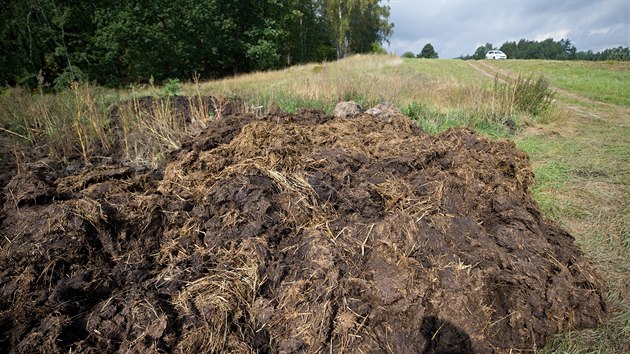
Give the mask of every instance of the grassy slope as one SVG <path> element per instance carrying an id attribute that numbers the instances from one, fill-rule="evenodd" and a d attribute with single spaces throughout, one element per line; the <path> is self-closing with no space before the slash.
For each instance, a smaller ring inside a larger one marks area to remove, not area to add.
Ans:
<path id="1" fill-rule="evenodd" d="M 425 118 L 419 121 L 426 131 L 435 132 L 451 126 L 470 126 L 491 137 L 504 137 L 510 135 L 502 124 L 490 124 L 498 118 L 491 91 L 491 83 L 478 80 L 473 69 L 461 60 L 402 59 L 394 56 L 355 56 L 339 62 L 302 65 L 280 71 L 259 73 L 203 83 L 200 87 L 202 93 L 223 96 L 239 96 L 254 106 L 268 107 L 276 105 L 287 111 L 294 112 L 301 107 L 318 108 L 331 113 L 339 101 L 353 100 L 367 108 L 383 101 L 393 101 L 407 114 Z M 195 94 L 195 85 L 184 85 L 184 93 Z"/>
<path id="2" fill-rule="evenodd" d="M 628 87 L 630 80 L 630 62 L 595 62 L 577 61 L 573 62 L 565 61 L 535 60 L 510 60 L 491 62 L 495 66 L 518 73 L 541 73 L 551 78 L 555 85 L 560 88 L 571 91 L 592 99 L 619 105 L 630 105 L 630 91 Z"/>
<path id="3" fill-rule="evenodd" d="M 322 107 L 331 112 L 338 101 L 353 99 L 365 105 L 375 104 L 386 99 L 402 105 L 417 102 L 429 105 L 439 105 L 451 108 L 467 105 L 479 95 L 468 95 L 473 90 L 472 83 L 473 71 L 463 61 L 453 60 L 434 61 L 430 60 L 404 59 L 392 56 L 356 56 L 339 62 L 302 65 L 279 71 L 259 73 L 216 81 L 207 82 L 201 85 L 202 91 L 211 92 L 216 95 L 239 95 L 254 104 L 281 104 L 296 100 Z M 192 93 L 193 85 L 184 88 Z"/>

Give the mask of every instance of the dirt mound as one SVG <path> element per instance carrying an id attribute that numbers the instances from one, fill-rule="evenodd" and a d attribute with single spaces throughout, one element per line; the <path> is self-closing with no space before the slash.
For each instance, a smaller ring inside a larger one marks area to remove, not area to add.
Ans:
<path id="1" fill-rule="evenodd" d="M 533 180 L 528 158 L 510 142 L 491 142 L 465 129 L 452 129 L 436 136 L 426 135 L 400 114 L 384 120 L 366 114 L 352 119 L 335 118 L 316 111 L 304 111 L 297 115 L 275 112 L 262 119 L 250 115 L 225 117 L 170 156 L 170 160 L 161 171 L 115 166 L 98 167 L 55 180 L 23 170 L 4 188 L 0 248 L 0 351 L 7 352 L 219 352 L 318 352 L 322 351 L 431 352 L 491 352 L 508 348 L 531 349 L 543 346 L 550 336 L 562 330 L 596 326 L 606 314 L 602 285 L 569 234 L 542 218 L 527 189 Z"/>

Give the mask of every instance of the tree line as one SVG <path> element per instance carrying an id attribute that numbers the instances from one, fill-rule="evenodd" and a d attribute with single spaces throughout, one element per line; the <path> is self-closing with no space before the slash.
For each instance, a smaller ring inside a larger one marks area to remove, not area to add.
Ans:
<path id="1" fill-rule="evenodd" d="M 236 73 L 279 68 L 299 63 L 339 59 L 351 54 L 383 50 L 381 44 L 391 37 L 393 25 L 389 20 L 390 8 L 376 0 L 241 0 L 237 1 L 217 0 L 123 0 L 116 1 L 46 0 L 14 0 L 0 2 L 0 85 L 22 85 L 26 86 L 49 85 L 62 87 L 75 80 L 91 80 L 109 86 L 118 86 L 130 83 L 146 81 L 151 77 L 157 82 L 172 78 L 189 79 L 196 75 L 203 78 L 219 77 Z"/>
<path id="2" fill-rule="evenodd" d="M 585 51 L 578 51 L 569 39 L 562 39 L 557 41 L 551 38 L 541 41 L 521 39 L 517 42 L 513 41 L 508 41 L 504 43 L 498 48 L 494 47 L 491 43 L 487 43 L 483 46 L 479 46 L 473 55 L 460 56 L 460 58 L 466 60 L 473 59 L 477 60 L 484 59 L 487 51 L 497 49 L 505 53 L 509 59 L 539 59 L 562 60 L 589 60 L 593 61 L 604 60 L 630 60 L 630 51 L 628 47 L 620 47 L 606 49 L 601 52 Z"/>
<path id="3" fill-rule="evenodd" d="M 415 54 L 413 52 L 409 51 L 406 52 L 401 55 L 404 58 L 419 58 L 432 59 L 436 59 L 439 57 L 432 44 L 431 43 L 427 43 L 418 54 L 413 55 Z"/>

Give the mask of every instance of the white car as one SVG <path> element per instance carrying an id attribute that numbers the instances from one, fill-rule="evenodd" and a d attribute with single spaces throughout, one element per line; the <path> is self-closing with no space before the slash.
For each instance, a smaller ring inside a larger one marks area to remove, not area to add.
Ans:
<path id="1" fill-rule="evenodd" d="M 497 59 L 503 60 L 507 59 L 507 56 L 502 51 L 498 50 L 490 50 L 485 54 L 486 59 Z"/>

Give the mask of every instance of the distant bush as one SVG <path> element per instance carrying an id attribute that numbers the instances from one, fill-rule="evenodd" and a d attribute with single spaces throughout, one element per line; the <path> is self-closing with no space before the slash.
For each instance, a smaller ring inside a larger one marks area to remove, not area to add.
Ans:
<path id="1" fill-rule="evenodd" d="M 387 54 L 387 52 L 382 46 L 380 42 L 373 42 L 371 46 L 371 53 L 378 54 Z"/>
<path id="2" fill-rule="evenodd" d="M 414 58 L 416 57 L 414 53 L 410 51 L 406 51 L 408 52 L 403 53 L 401 57 L 406 58 Z"/>
<path id="3" fill-rule="evenodd" d="M 603 61 L 607 60 L 626 61 L 630 61 L 630 48 L 626 47 L 619 46 L 619 47 L 607 49 L 601 52 L 594 52 L 591 50 L 584 52 L 577 52 L 577 60 Z"/>

